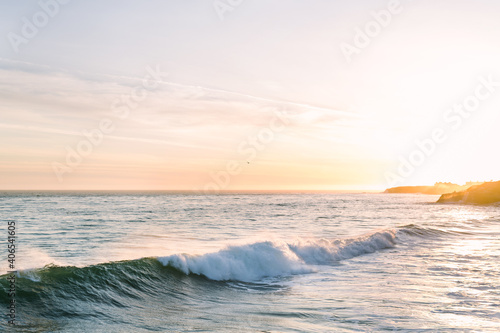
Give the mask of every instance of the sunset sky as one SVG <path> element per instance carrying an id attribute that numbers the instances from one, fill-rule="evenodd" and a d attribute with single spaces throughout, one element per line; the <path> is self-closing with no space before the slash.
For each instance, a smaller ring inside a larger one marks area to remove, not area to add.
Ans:
<path id="1" fill-rule="evenodd" d="M 70 1 L 42 0 L 45 9 L 36 1 L 4 1 L 0 3 L 0 189 L 48 189 L 263 190 L 378 190 L 393 185 L 432 184 L 437 181 L 499 180 L 497 147 L 500 137 L 500 2 L 491 0 L 469 1 L 343 1 L 253 0 L 230 6 L 227 1 Z M 346 44 L 356 48 L 356 36 L 366 28 L 379 27 L 357 53 L 345 54 Z M 425 146 L 422 155 L 416 142 L 427 142 L 437 130 L 442 142 Z M 401 174 L 402 159 L 420 161 Z M 452 111 L 456 104 L 464 104 L 473 111 Z M 90 139 L 82 133 L 95 133 Z"/>

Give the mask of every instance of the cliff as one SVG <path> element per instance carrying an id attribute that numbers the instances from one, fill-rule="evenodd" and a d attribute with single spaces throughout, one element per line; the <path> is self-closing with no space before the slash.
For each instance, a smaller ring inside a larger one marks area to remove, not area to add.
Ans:
<path id="1" fill-rule="evenodd" d="M 404 193 L 421 194 L 438 195 L 442 195 L 448 193 L 467 190 L 469 188 L 474 185 L 483 184 L 481 183 L 468 183 L 465 185 L 459 185 L 451 183 L 437 183 L 433 186 L 418 186 L 396 187 L 388 189 L 383 193 L 400 193 L 398 194 Z"/>
<path id="2" fill-rule="evenodd" d="M 500 181 L 496 182 L 488 182 L 477 186 L 473 186 L 468 189 L 464 191 L 450 193 L 442 195 L 438 202 L 439 203 L 457 203 L 474 204 L 478 204 L 482 205 L 487 204 L 500 203 Z"/>

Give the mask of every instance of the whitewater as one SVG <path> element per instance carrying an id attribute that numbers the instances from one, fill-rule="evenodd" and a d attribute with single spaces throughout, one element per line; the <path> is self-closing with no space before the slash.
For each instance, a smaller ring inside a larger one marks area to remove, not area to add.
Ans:
<path id="1" fill-rule="evenodd" d="M 347 259 L 367 253 L 371 253 L 377 250 L 393 246 L 395 235 L 390 231 L 383 231 L 353 239 L 329 241 L 324 239 L 317 240 L 299 241 L 295 243 L 262 242 L 241 246 L 233 246 L 215 253 L 211 253 L 199 256 L 183 255 L 175 255 L 158 258 L 161 263 L 178 269 L 186 274 L 192 273 L 205 276 L 214 280 L 236 280 L 249 282 L 268 277 L 314 272 L 310 265 L 326 265 L 343 259 Z"/>
<path id="2" fill-rule="evenodd" d="M 500 211 L 498 206 L 435 205 L 436 196 L 372 194 L 256 194 L 198 195 L 163 193 L 10 193 L 0 193 L 2 217 L 6 221 L 15 221 L 18 234 L 16 297 L 18 325 L 16 332 L 179 332 L 197 331 L 220 332 L 381 332 L 385 331 L 414 332 L 496 332 L 500 330 Z M 5 250 L 1 267 L 2 308 L 8 305 L 7 254 Z M 0 330 L 12 330 L 5 319 L 0 325 Z"/>

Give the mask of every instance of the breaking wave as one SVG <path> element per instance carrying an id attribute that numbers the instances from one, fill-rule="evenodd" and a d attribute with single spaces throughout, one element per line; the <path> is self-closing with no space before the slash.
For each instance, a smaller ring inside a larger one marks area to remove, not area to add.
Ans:
<path id="1" fill-rule="evenodd" d="M 396 231 L 386 230 L 355 238 L 336 240 L 319 239 L 315 240 L 299 240 L 293 243 L 265 241 L 241 246 L 231 246 L 217 252 L 194 256 L 187 254 L 179 254 L 157 258 L 163 265 L 172 267 L 186 274 L 193 274 L 202 275 L 210 279 L 219 281 L 236 280 L 247 282 L 253 281 L 268 277 L 306 273 L 314 272 L 314 265 L 325 265 L 395 246 Z"/>

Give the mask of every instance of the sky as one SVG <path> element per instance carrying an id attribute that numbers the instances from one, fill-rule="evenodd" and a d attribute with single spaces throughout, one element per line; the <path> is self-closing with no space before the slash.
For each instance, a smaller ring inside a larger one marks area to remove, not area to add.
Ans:
<path id="1" fill-rule="evenodd" d="M 390 186 L 430 184 L 441 181 L 458 182 L 500 180 L 496 149 L 500 136 L 500 39 L 499 2 L 490 0 L 469 1 L 391 0 L 326 1 L 264 0 L 123 1 L 44 0 L 38 1 L 2 1 L 0 10 L 0 190 L 192 190 L 206 193 L 227 190 L 381 190 Z"/>

